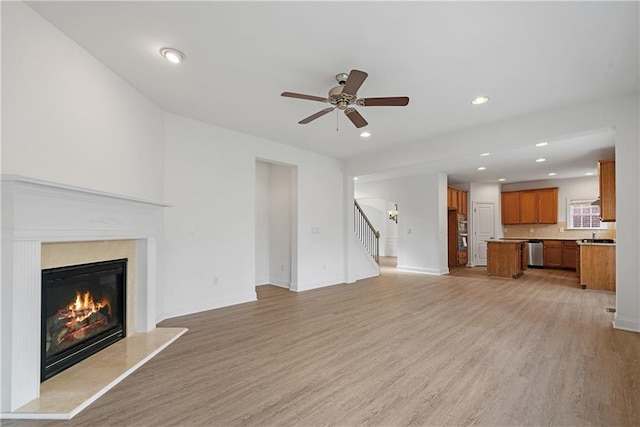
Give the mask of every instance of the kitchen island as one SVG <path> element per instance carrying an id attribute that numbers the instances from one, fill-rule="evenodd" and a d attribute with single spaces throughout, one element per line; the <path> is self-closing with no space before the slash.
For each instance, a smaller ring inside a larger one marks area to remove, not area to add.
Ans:
<path id="1" fill-rule="evenodd" d="M 603 243 L 584 240 L 577 242 L 579 250 L 579 263 L 578 268 L 580 283 L 583 289 L 587 288 L 591 289 L 615 292 L 616 288 L 616 276 L 615 255 L 616 247 L 615 243 Z"/>
<path id="2" fill-rule="evenodd" d="M 523 275 L 528 265 L 528 240 L 487 240 L 487 271 L 490 276 L 518 278 Z"/>

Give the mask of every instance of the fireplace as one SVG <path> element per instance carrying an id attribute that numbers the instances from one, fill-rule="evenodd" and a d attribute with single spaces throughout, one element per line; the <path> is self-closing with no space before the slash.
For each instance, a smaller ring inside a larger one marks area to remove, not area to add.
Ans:
<path id="1" fill-rule="evenodd" d="M 126 310 L 125 303 L 127 259 L 114 260 L 46 269 L 42 271 L 41 350 L 41 382 L 49 378 L 123 338 L 126 334 Z"/>

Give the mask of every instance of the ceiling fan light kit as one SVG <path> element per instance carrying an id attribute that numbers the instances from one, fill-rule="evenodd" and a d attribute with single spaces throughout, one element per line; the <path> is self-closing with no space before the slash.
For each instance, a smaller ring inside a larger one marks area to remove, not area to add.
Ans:
<path id="1" fill-rule="evenodd" d="M 367 77 L 368 73 L 358 70 L 352 70 L 349 74 L 343 73 L 339 73 L 335 77 L 339 85 L 330 89 L 327 98 L 290 92 L 283 92 L 281 96 L 315 101 L 329 103 L 334 106 L 324 109 L 298 122 L 300 124 L 306 124 L 336 109 L 343 111 L 357 129 L 367 126 L 369 124 L 364 118 L 356 109 L 351 106 L 353 104 L 364 107 L 369 106 L 407 106 L 409 102 L 409 97 L 395 97 L 361 98 L 357 98 L 357 92 Z"/>

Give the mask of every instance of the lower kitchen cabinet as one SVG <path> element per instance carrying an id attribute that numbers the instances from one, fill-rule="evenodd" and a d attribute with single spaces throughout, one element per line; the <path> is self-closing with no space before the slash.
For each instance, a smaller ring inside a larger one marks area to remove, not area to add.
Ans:
<path id="1" fill-rule="evenodd" d="M 468 252 L 466 251 L 459 251 L 457 254 L 458 266 L 463 266 L 467 264 L 468 262 Z"/>
<path id="2" fill-rule="evenodd" d="M 562 255 L 563 263 L 562 267 L 564 268 L 576 270 L 577 268 L 577 249 L 578 247 L 576 241 L 562 241 Z"/>
<path id="3" fill-rule="evenodd" d="M 487 273 L 492 276 L 517 278 L 522 275 L 527 268 L 528 252 L 528 241 L 524 240 L 509 240 L 497 241 L 487 241 Z"/>
<path id="4" fill-rule="evenodd" d="M 580 283 L 583 288 L 610 291 L 616 291 L 615 253 L 616 249 L 615 245 L 583 244 L 580 247 Z"/>
<path id="5" fill-rule="evenodd" d="M 563 266 L 562 255 L 562 241 L 558 240 L 543 240 L 543 251 L 544 267 L 555 267 L 560 268 Z"/>
<path id="6" fill-rule="evenodd" d="M 544 267 L 575 269 L 577 268 L 577 245 L 576 241 L 570 240 L 562 241 L 564 240 L 543 240 L 543 247 Z"/>

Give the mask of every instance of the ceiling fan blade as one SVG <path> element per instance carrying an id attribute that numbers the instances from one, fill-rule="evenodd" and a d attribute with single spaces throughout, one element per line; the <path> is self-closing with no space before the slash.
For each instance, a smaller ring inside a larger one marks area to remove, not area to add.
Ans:
<path id="1" fill-rule="evenodd" d="M 327 114 L 335 109 L 335 107 L 330 107 L 332 108 L 327 108 L 320 111 L 310 116 L 305 118 L 298 122 L 300 124 L 306 124 L 326 114 Z"/>
<path id="2" fill-rule="evenodd" d="M 379 97 L 377 98 L 363 98 L 356 101 L 357 105 L 364 106 L 404 106 L 408 105 L 409 101 L 409 97 Z"/>
<path id="3" fill-rule="evenodd" d="M 290 92 L 283 92 L 280 96 L 302 99 L 317 101 L 322 102 L 328 102 L 329 100 L 325 98 L 311 95 L 308 95 Z"/>
<path id="4" fill-rule="evenodd" d="M 347 116 L 357 128 L 361 128 L 368 125 L 368 123 L 358 111 L 352 108 L 348 108 L 344 110 L 344 111 Z"/>
<path id="5" fill-rule="evenodd" d="M 349 76 L 342 90 L 342 94 L 355 95 L 360 87 L 368 76 L 366 72 L 358 70 L 352 70 L 349 74 Z"/>

